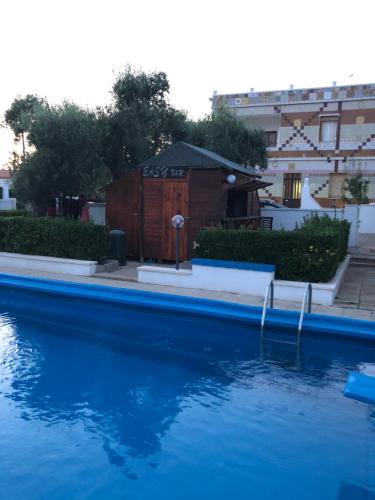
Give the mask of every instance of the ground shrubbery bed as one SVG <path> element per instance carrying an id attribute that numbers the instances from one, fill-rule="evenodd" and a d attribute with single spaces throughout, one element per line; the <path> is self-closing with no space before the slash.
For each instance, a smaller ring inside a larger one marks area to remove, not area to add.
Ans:
<path id="1" fill-rule="evenodd" d="M 25 217 L 0 217 L 0 252 L 8 252 L 35 255 L 86 260 L 103 260 L 108 254 L 108 235 L 105 227 L 89 223 L 60 219 Z"/>
<path id="2" fill-rule="evenodd" d="M 314 216 L 305 219 L 304 224 L 293 231 L 256 231 L 245 229 L 234 230 L 218 229 L 209 229 L 201 231 L 197 236 L 196 255 L 203 258 L 231 260 L 233 261 L 276 264 L 276 279 L 316 282 L 326 282 L 333 278 L 339 264 L 346 256 L 350 225 L 346 220 L 331 219 L 327 216 L 320 217 Z"/>
<path id="3" fill-rule="evenodd" d="M 30 212 L 28 212 L 25 210 L 20 209 L 17 209 L 13 210 L 1 210 L 0 213 L 0 217 L 22 217 L 31 216 Z"/>

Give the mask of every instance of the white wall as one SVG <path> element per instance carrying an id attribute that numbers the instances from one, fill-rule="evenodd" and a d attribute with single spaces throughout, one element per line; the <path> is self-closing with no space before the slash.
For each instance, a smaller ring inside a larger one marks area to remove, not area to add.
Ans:
<path id="1" fill-rule="evenodd" d="M 9 198 L 10 180 L 11 179 L 0 179 L 0 186 L 2 189 L 2 199 L 0 199 L 0 210 L 15 210 L 16 208 L 16 199 L 14 198 Z"/>
<path id="2" fill-rule="evenodd" d="M 9 198 L 5 199 L 0 199 L 0 211 L 3 210 L 15 210 L 16 208 L 16 199 L 14 198 Z M 1 211 L 0 214 L 1 216 Z"/>
<path id="3" fill-rule="evenodd" d="M 88 261 L 42 256 L 29 255 L 13 253 L 0 252 L 0 267 L 4 268 L 33 270 L 54 273 L 83 276 L 91 276 L 96 273 L 97 261 Z"/>
<path id="4" fill-rule="evenodd" d="M 370 233 L 375 234 L 375 203 L 370 205 L 360 205 L 359 212 L 359 233 Z"/>
<path id="5" fill-rule="evenodd" d="M 248 270 L 231 268 L 196 265 L 193 262 L 192 270 L 178 270 L 171 268 L 152 266 L 141 266 L 137 268 L 139 282 L 179 287 L 220 291 L 253 295 L 263 297 L 265 295 L 269 282 L 274 279 L 274 272 Z"/>
<path id="6" fill-rule="evenodd" d="M 178 270 L 171 268 L 152 266 L 141 266 L 137 268 L 138 282 L 168 286 L 229 292 L 264 297 L 269 283 L 274 277 L 274 273 L 251 270 L 229 268 L 198 265 L 192 264 L 192 270 Z M 332 305 L 345 273 L 351 257 L 347 256 L 345 260 L 341 263 L 334 278 L 329 283 L 312 283 L 312 304 Z M 279 280 L 274 280 L 274 298 L 282 300 L 302 302 L 307 283 Z"/>
<path id="7" fill-rule="evenodd" d="M 335 210 L 333 209 L 308 210 L 304 209 L 283 209 L 265 208 L 261 210 L 261 215 L 265 217 L 273 217 L 273 229 L 280 229 L 291 230 L 295 229 L 296 224 L 301 225 L 305 216 L 313 214 L 323 215 L 326 214 L 333 218 L 344 219 L 348 220 L 351 224 L 349 239 L 349 247 L 356 247 L 357 243 L 359 219 L 359 205 L 347 205 L 344 210 L 340 209 Z"/>

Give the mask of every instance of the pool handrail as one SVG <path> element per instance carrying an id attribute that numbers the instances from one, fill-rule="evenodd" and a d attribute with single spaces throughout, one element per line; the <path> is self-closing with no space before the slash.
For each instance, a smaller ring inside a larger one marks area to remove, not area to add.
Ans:
<path id="1" fill-rule="evenodd" d="M 303 322 L 306 311 L 306 303 L 308 308 L 307 312 L 311 314 L 312 300 L 312 287 L 311 283 L 308 283 L 305 288 L 303 298 L 298 326 L 298 332 L 299 334 L 302 330 Z"/>
<path id="2" fill-rule="evenodd" d="M 262 314 L 261 323 L 261 328 L 263 329 L 265 324 L 266 314 L 268 306 L 268 302 L 269 304 L 270 309 L 273 309 L 274 303 L 274 280 L 271 280 L 268 285 L 266 292 L 265 297 Z"/>

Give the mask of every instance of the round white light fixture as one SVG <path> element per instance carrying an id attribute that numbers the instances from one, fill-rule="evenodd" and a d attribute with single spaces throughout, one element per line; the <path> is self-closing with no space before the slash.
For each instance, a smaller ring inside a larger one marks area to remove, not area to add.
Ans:
<path id="1" fill-rule="evenodd" d="M 229 174 L 226 179 L 229 184 L 234 184 L 236 181 L 236 176 L 232 174 Z"/>
<path id="2" fill-rule="evenodd" d="M 171 221 L 174 228 L 182 228 L 184 225 L 184 217 L 181 215 L 178 214 L 174 216 Z"/>

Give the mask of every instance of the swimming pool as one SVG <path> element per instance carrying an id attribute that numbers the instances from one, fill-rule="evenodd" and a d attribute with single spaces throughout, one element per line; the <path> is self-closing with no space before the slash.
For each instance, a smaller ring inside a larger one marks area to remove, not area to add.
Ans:
<path id="1" fill-rule="evenodd" d="M 375 365 L 375 342 L 371 339 L 374 327 L 370 323 L 335 321 L 340 337 L 320 335 L 324 329 L 336 330 L 317 317 L 307 318 L 300 350 L 294 345 L 272 341 L 294 339 L 294 331 L 284 331 L 283 326 L 298 321 L 292 314 L 272 313 L 263 343 L 255 323 L 261 312 L 257 309 L 216 302 L 12 277 L 0 277 L 1 331 L 0 354 L 0 486 L 2 499 L 57 499 L 229 499 L 372 499 L 375 493 L 375 406 L 344 398 L 342 391 L 349 371 Z"/>

